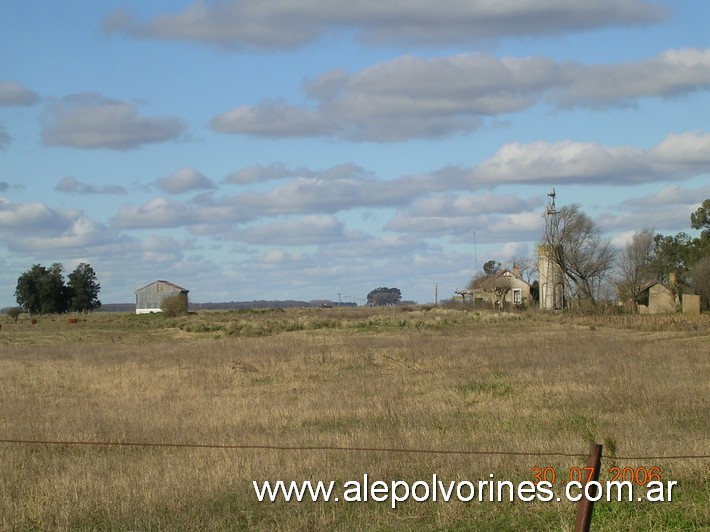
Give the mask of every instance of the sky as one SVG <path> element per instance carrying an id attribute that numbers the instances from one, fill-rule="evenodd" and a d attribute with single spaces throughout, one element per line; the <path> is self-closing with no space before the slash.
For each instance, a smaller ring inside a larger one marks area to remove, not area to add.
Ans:
<path id="1" fill-rule="evenodd" d="M 691 231 L 689 217 L 710 194 L 710 2 L 702 0 L 363 0 L 81 1 L 57 2 L 0 0 L 0 307 L 15 305 L 16 279 L 35 264 L 63 263 L 67 274 L 80 263 L 89 263 L 98 275 L 103 303 L 133 302 L 135 289 L 162 278 L 189 289 L 192 302 L 293 299 L 361 302 L 374 287 L 400 287 L 403 299 L 425 303 L 450 297 L 491 259 L 505 264 L 533 255 L 544 228 L 547 194 L 555 187 L 558 207 L 578 203 L 615 245 L 622 247 L 634 232 L 646 228 L 665 234 Z"/>

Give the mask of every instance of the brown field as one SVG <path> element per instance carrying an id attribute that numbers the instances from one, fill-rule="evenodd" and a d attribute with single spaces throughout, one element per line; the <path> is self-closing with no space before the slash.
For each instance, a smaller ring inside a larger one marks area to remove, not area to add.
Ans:
<path id="1" fill-rule="evenodd" d="M 35 326 L 25 318 L 15 325 L 4 315 L 0 335 L 0 528 L 5 529 L 225 530 L 236 529 L 305 530 L 571 530 L 577 507 L 570 502 L 406 502 L 393 509 L 386 503 L 258 502 L 251 480 L 362 480 L 364 474 L 378 480 L 472 480 L 532 480 L 531 468 L 553 466 L 559 478 L 585 461 L 583 457 L 426 453 L 330 449 L 322 447 L 430 450 L 587 453 L 592 442 L 603 443 L 602 480 L 608 479 L 610 467 L 659 468 L 664 481 L 678 481 L 672 502 L 596 503 L 592 530 L 697 530 L 710 527 L 710 459 L 629 458 L 710 455 L 710 317 L 599 316 L 591 317 L 529 313 L 495 313 L 413 307 L 388 309 L 311 309 L 251 312 L 208 312 L 172 319 L 158 315 L 96 314 L 70 324 L 65 316 L 41 317 Z M 7 440 L 312 447 L 321 449 L 293 449 L 61 445 L 11 442 Z"/>

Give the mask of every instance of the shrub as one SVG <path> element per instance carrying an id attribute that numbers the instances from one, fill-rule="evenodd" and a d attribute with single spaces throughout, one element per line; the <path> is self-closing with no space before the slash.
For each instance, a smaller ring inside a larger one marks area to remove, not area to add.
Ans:
<path id="1" fill-rule="evenodd" d="M 6 310 L 6 314 L 12 319 L 14 319 L 14 322 L 17 323 L 19 315 L 22 314 L 23 310 L 19 307 L 11 307 Z"/>
<path id="2" fill-rule="evenodd" d="M 188 302 L 186 294 L 175 294 L 164 297 L 161 302 L 161 310 L 167 317 L 175 317 L 179 315 L 186 314 L 188 309 Z"/>

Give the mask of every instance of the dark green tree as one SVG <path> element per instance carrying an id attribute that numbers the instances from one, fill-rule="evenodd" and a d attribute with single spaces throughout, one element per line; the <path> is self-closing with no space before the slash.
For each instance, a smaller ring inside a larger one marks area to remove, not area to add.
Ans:
<path id="1" fill-rule="evenodd" d="M 31 314 L 37 314 L 42 311 L 41 288 L 44 279 L 47 274 L 47 269 L 43 266 L 36 264 L 29 270 L 20 275 L 17 283 L 15 295 L 18 305 Z"/>
<path id="2" fill-rule="evenodd" d="M 501 269 L 501 263 L 494 260 L 489 260 L 485 264 L 484 263 L 483 270 L 486 275 L 490 275 L 494 273 L 495 273 Z"/>
<path id="3" fill-rule="evenodd" d="M 380 288 L 372 290 L 367 296 L 368 305 L 373 306 L 389 306 L 398 304 L 401 300 L 401 291 L 397 288 L 378 287 Z"/>
<path id="4" fill-rule="evenodd" d="M 705 199 L 700 207 L 695 212 L 690 215 L 692 229 L 702 230 L 702 234 L 710 236 L 710 199 Z"/>
<path id="5" fill-rule="evenodd" d="M 31 314 L 63 313 L 68 310 L 70 302 L 70 293 L 62 277 L 63 265 L 56 263 L 49 268 L 38 264 L 22 274 L 18 279 L 15 294 L 17 303 Z"/>
<path id="6" fill-rule="evenodd" d="M 63 313 L 69 309 L 70 301 L 70 293 L 65 283 L 62 273 L 64 268 L 62 264 L 58 263 L 53 263 L 47 271 L 47 275 L 43 279 L 40 289 L 41 305 L 41 310 L 42 314 Z"/>
<path id="7" fill-rule="evenodd" d="M 80 312 L 87 313 L 101 307 L 101 302 L 98 298 L 100 287 L 95 273 L 93 269 L 89 264 L 82 263 L 77 266 L 73 272 L 68 275 L 68 288 L 70 299 L 70 310 Z"/>

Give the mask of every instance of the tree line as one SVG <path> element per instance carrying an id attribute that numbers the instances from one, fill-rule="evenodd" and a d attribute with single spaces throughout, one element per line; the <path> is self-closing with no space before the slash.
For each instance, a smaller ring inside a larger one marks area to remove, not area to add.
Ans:
<path id="1" fill-rule="evenodd" d="M 18 305 L 25 311 L 31 314 L 41 314 L 64 313 L 70 311 L 87 313 L 100 307 L 101 303 L 98 297 L 100 286 L 93 268 L 89 264 L 81 263 L 68 275 L 66 283 L 63 275 L 64 267 L 61 263 L 55 263 L 48 267 L 37 264 L 19 276 L 15 293 Z"/>

